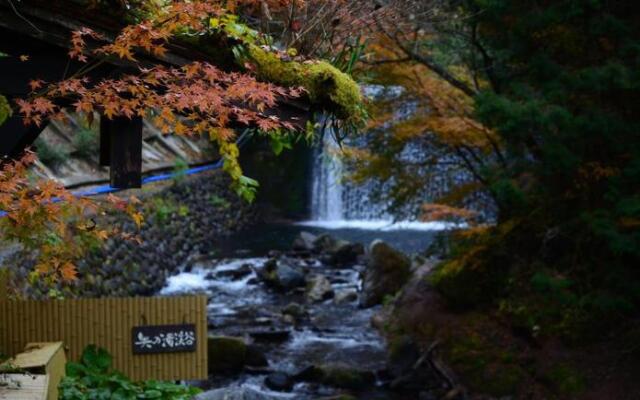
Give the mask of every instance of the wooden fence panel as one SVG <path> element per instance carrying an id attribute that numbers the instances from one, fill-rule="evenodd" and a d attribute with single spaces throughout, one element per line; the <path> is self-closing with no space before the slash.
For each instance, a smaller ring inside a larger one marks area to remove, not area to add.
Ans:
<path id="1" fill-rule="evenodd" d="M 0 301 L 0 352 L 15 354 L 23 350 L 28 342 L 64 342 L 69 360 L 78 360 L 83 349 L 90 344 L 95 344 L 108 350 L 114 357 L 114 367 L 136 380 L 151 379 L 173 380 L 186 379 L 207 379 L 207 339 L 206 296 L 186 296 L 178 297 L 79 299 L 36 301 Z M 194 324 L 196 328 L 196 351 L 152 354 L 133 354 L 132 343 L 132 329 L 137 326 L 156 325 L 175 325 Z"/>

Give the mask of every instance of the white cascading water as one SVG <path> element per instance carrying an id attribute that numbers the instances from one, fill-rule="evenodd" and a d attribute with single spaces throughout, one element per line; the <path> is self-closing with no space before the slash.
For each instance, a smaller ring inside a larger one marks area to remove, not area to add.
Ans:
<path id="1" fill-rule="evenodd" d="M 334 152 L 339 149 L 332 135 L 324 135 L 323 140 L 323 144 L 314 161 L 313 170 L 311 207 L 311 216 L 313 221 L 338 221 L 344 219 L 341 175 L 342 177 L 342 164 Z"/>
<path id="2" fill-rule="evenodd" d="M 313 166 L 311 194 L 311 220 L 302 222 L 301 225 L 315 226 L 332 229 L 348 228 L 382 230 L 416 229 L 421 230 L 440 230 L 453 226 L 453 224 L 441 222 L 394 221 L 392 216 L 385 211 L 384 206 L 372 201 L 371 196 L 372 188 L 368 185 L 357 186 L 343 181 L 343 166 L 339 156 L 340 149 L 333 135 L 326 133 L 323 138 L 322 146 L 317 150 Z"/>

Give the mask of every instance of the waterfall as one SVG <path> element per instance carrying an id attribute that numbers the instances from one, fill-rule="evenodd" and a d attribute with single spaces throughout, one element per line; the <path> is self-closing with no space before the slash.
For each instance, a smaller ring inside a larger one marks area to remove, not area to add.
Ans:
<path id="1" fill-rule="evenodd" d="M 392 230 L 399 229 L 437 230 L 458 226 L 458 224 L 442 222 L 421 222 L 413 220 L 398 221 L 386 211 L 385 205 L 375 201 L 373 194 L 376 189 L 385 191 L 385 185 L 376 188 L 373 182 L 357 185 L 345 180 L 344 174 L 345 170 L 340 158 L 340 149 L 329 126 L 322 136 L 322 141 L 316 148 L 312 171 L 311 200 L 311 220 L 300 224 L 330 228 L 352 228 Z M 406 210 L 400 214 L 415 216 L 423 203 L 439 198 L 446 194 L 452 185 L 459 185 L 474 179 L 468 172 L 446 166 L 432 169 L 433 173 L 420 198 L 414 199 L 415 203 L 405 205 Z M 431 149 L 408 144 L 399 156 L 403 159 L 413 162 L 418 162 L 430 157 Z M 369 86 L 364 89 L 371 96 L 386 95 L 396 96 L 402 93 L 400 89 Z M 411 115 L 415 109 L 414 104 L 406 103 L 402 109 L 396 110 L 396 120 L 401 120 Z M 368 144 L 360 138 L 349 138 L 349 145 L 362 148 Z M 476 210 L 477 201 L 471 198 L 469 205 Z M 490 216 L 492 211 L 485 212 Z M 480 212 L 485 213 L 481 207 Z"/>
<path id="2" fill-rule="evenodd" d="M 328 133 L 323 136 L 322 144 L 316 150 L 312 170 L 311 203 L 311 220 L 300 223 L 306 225 L 337 229 L 344 228 L 351 228 L 385 230 L 411 229 L 426 230 L 437 230 L 449 228 L 454 224 L 440 222 L 396 221 L 385 210 L 384 206 L 372 200 L 373 187 L 369 184 L 361 185 L 354 185 L 344 179 L 344 169 L 339 154 L 340 150 L 333 135 Z"/>
<path id="3" fill-rule="evenodd" d="M 342 174 L 342 163 L 336 155 L 338 147 L 332 135 L 324 135 L 322 144 L 316 151 L 313 168 L 312 192 L 311 203 L 311 214 L 312 220 L 319 221 L 336 221 L 344 219 L 343 200 L 342 201 L 343 189 L 341 180 Z"/>

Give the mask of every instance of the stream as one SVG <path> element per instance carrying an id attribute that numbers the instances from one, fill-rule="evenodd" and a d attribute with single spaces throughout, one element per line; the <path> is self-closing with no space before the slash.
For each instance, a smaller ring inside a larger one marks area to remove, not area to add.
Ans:
<path id="1" fill-rule="evenodd" d="M 338 267 L 321 261 L 321 256 L 304 251 L 292 252 L 292 243 L 302 230 L 317 235 L 329 233 L 331 237 L 366 244 L 379 237 L 407 253 L 417 252 L 426 248 L 436 233 L 431 227 L 419 231 L 395 228 L 368 230 L 351 226 L 319 227 L 308 224 L 291 224 L 266 225 L 232 236 L 220 245 L 220 249 L 215 258 L 195 262 L 192 266 L 182 268 L 182 273 L 169 277 L 161 295 L 203 293 L 208 296 L 209 335 L 239 337 L 268 359 L 268 365 L 260 367 L 246 367 L 234 374 L 213 374 L 208 381 L 197 383 L 205 390 L 211 390 L 202 399 L 316 399 L 344 393 L 343 389 L 329 385 L 292 379 L 292 387 L 279 388 L 267 382 L 276 371 L 275 378 L 292 378 L 313 366 L 336 365 L 370 373 L 374 379 L 364 387 L 350 393 L 362 399 L 416 400 L 418 394 L 396 393 L 388 391 L 385 384 L 387 353 L 381 336 L 371 327 L 370 319 L 380 306 L 364 309 L 358 303 L 364 259 L 361 255 L 357 261 Z M 289 290 L 276 290 L 265 281 L 264 274 L 270 259 L 281 259 L 303 271 L 306 284 Z M 330 284 L 331 293 L 314 302 L 305 294 L 305 286 L 318 275 L 325 276 Z"/>

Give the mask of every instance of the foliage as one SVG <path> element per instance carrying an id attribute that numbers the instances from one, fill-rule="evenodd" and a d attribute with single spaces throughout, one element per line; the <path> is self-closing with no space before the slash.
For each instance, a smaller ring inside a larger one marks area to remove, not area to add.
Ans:
<path id="1" fill-rule="evenodd" d="M 268 51 L 256 45 L 248 45 L 248 60 L 255 64 L 255 69 L 258 77 L 287 87 L 298 86 L 304 87 L 313 103 L 322 105 L 324 109 L 335 114 L 338 118 L 358 124 L 362 122 L 365 117 L 360 90 L 357 84 L 347 75 L 328 63 L 323 61 L 302 63 L 297 61 L 283 59 L 282 55 Z"/>
<path id="2" fill-rule="evenodd" d="M 77 113 L 101 112 L 107 119 L 145 117 L 152 110 L 154 124 L 163 132 L 174 132 L 179 135 L 206 134 L 215 142 L 229 165 L 226 169 L 232 176 L 237 193 L 250 200 L 256 187 L 251 180 L 243 179 L 237 159 L 238 153 L 232 146 L 235 134 L 228 124 L 254 125 L 266 132 L 277 132 L 275 128 L 295 129 L 292 124 L 265 113 L 266 109 L 274 107 L 278 98 L 296 97 L 301 93 L 298 88 L 285 89 L 269 83 L 259 82 L 248 74 L 226 72 L 206 62 L 195 61 L 178 68 L 165 66 L 159 63 L 149 66 L 139 61 L 140 53 L 162 58 L 166 55 L 168 42 L 186 33 L 195 34 L 208 31 L 210 18 L 224 15 L 226 1 L 209 1 L 199 0 L 188 2 L 171 1 L 151 13 L 148 18 L 124 27 L 112 40 L 86 27 L 73 32 L 69 57 L 87 64 L 62 81 L 49 83 L 38 80 L 30 82 L 32 92 L 29 97 L 17 100 L 19 111 L 26 123 L 41 124 L 46 120 L 66 120 L 65 115 L 57 101 L 71 101 Z M 96 83 L 90 81 L 84 74 L 109 58 L 117 58 L 132 64 L 135 73 L 112 79 L 104 79 Z M 98 42 L 97 46 L 88 46 L 87 41 Z"/>
<path id="3" fill-rule="evenodd" d="M 174 161 L 173 176 L 173 180 L 174 184 L 178 184 L 184 181 L 186 177 L 186 172 L 189 167 L 188 163 L 183 158 L 179 157 Z"/>
<path id="4" fill-rule="evenodd" d="M 133 382 L 122 374 L 112 369 L 112 357 L 107 351 L 94 345 L 90 345 L 84 350 L 79 363 L 69 362 L 66 367 L 66 375 L 61 382 L 59 387 L 60 393 L 59 398 L 63 400 L 126 399 L 149 399 L 182 400 L 191 399 L 199 392 L 197 388 L 159 381 Z"/>
<path id="5" fill-rule="evenodd" d="M 438 288 L 458 305 L 498 306 L 514 326 L 526 326 L 529 334 L 559 335 L 568 339 L 588 332 L 586 327 L 612 329 L 638 315 L 640 308 L 638 265 L 640 261 L 639 125 L 638 116 L 640 30 L 634 16 L 638 8 L 628 2 L 589 1 L 537 2 L 526 0 L 510 0 L 454 2 L 399 0 L 387 3 L 373 14 L 360 73 L 384 88 L 372 103 L 370 131 L 345 152 L 354 183 L 377 182 L 380 188 L 378 200 L 397 210 L 408 204 L 414 215 L 463 218 L 463 210 L 486 200 L 490 210 L 495 210 L 497 226 L 472 240 L 462 240 L 454 254 L 439 267 L 435 278 Z M 435 177 L 446 190 L 429 192 Z"/>
<path id="6" fill-rule="evenodd" d="M 7 100 L 4 96 L 0 95 L 0 125 L 2 125 L 11 115 L 12 111 L 10 106 Z"/>
<path id="7" fill-rule="evenodd" d="M 76 132 L 75 133 L 72 139 L 72 144 L 74 148 L 76 154 L 80 157 L 89 158 L 97 154 L 99 147 L 98 132 L 93 129 L 84 127 Z M 42 159 L 40 155 L 38 156 Z"/>
<path id="8" fill-rule="evenodd" d="M 122 234 L 113 229 L 97 226 L 92 216 L 99 208 L 99 204 L 91 199 L 75 197 L 60 184 L 50 180 L 35 180 L 28 178 L 28 168 L 35 160 L 35 154 L 27 151 L 21 159 L 5 163 L 0 172 L 0 209 L 7 214 L 0 218 L 0 229 L 3 239 L 16 241 L 29 250 L 34 251 L 38 254 L 35 269 L 31 275 L 31 279 L 42 279 L 46 282 L 65 281 L 75 280 L 77 273 L 76 268 L 73 262 L 84 254 L 87 249 L 115 234 Z M 136 205 L 139 201 L 133 197 L 127 202 L 111 195 L 101 209 L 113 208 L 128 213 L 139 227 L 143 216 L 137 212 Z"/>
<path id="9" fill-rule="evenodd" d="M 50 167 L 56 168 L 67 160 L 68 154 L 62 146 L 55 144 L 51 144 L 42 138 L 38 138 L 34 143 L 38 159 L 46 165 Z"/>
<path id="10" fill-rule="evenodd" d="M 278 51 L 271 37 L 264 35 L 240 22 L 235 15 L 225 14 L 219 17 L 210 19 L 210 25 L 213 30 L 242 43 L 233 48 L 233 53 L 238 63 L 254 73 L 260 79 L 287 87 L 302 87 L 307 93 L 310 101 L 315 107 L 332 114 L 343 124 L 347 126 L 359 126 L 365 121 L 366 115 L 359 87 L 349 75 L 357 58 L 357 53 L 351 54 L 349 61 L 342 66 L 344 72 L 325 61 L 306 61 L 300 56 L 295 48 L 290 48 L 286 51 Z"/>
<path id="11" fill-rule="evenodd" d="M 155 222 L 161 224 L 168 222 L 174 214 L 180 217 L 186 217 L 189 213 L 189 209 L 186 205 L 178 204 L 171 200 L 166 200 L 162 198 L 154 198 L 151 203 L 147 207 L 148 212 L 152 215 Z"/>
<path id="12" fill-rule="evenodd" d="M 227 200 L 222 197 L 221 197 L 217 195 L 213 194 L 209 196 L 209 201 L 212 206 L 218 208 L 227 209 L 232 205 Z"/>

